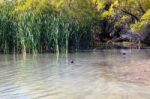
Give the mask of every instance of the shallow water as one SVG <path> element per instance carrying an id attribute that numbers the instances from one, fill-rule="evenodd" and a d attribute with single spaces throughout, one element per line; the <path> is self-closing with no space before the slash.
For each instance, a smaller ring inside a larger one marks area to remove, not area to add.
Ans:
<path id="1" fill-rule="evenodd" d="M 140 50 L 129 50 L 104 50 L 92 52 L 84 52 L 72 53 L 67 55 L 61 54 L 62 55 L 49 54 L 27 55 L 26 56 L 18 55 L 0 55 L 0 99 L 150 99 L 150 85 L 143 82 L 132 81 L 132 79 L 124 80 L 118 78 L 126 76 L 121 74 L 123 70 L 117 68 L 123 67 L 128 68 L 138 61 L 145 65 L 150 65 L 150 49 Z M 74 63 L 70 63 L 73 59 Z M 126 55 L 121 54 L 126 52 Z"/>

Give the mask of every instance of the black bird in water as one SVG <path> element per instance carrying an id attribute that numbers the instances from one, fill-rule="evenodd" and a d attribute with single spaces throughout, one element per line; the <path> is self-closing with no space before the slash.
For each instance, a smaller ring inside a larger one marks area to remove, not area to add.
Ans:
<path id="1" fill-rule="evenodd" d="M 73 64 L 74 62 L 72 59 L 71 63 Z"/>
<path id="2" fill-rule="evenodd" d="M 124 55 L 126 55 L 126 53 L 121 53 Z"/>

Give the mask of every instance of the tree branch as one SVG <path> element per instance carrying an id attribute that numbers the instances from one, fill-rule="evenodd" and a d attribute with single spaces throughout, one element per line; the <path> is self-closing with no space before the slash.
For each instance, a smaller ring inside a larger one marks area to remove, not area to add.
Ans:
<path id="1" fill-rule="evenodd" d="M 138 4 L 140 9 L 143 14 L 145 13 L 145 11 L 141 4 L 139 0 L 137 0 Z"/>
<path id="2" fill-rule="evenodd" d="M 138 22 L 140 20 L 137 16 L 128 11 L 121 9 L 121 11 L 131 16 L 137 20 Z"/>

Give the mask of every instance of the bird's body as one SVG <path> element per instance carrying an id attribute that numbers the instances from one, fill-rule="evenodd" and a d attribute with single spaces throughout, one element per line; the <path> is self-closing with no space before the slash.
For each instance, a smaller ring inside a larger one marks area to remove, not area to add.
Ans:
<path id="1" fill-rule="evenodd" d="M 74 62 L 72 59 L 71 63 L 73 64 Z"/>

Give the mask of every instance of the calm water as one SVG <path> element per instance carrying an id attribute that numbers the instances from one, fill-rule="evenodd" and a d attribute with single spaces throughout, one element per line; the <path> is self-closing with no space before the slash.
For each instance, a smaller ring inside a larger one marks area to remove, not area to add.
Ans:
<path id="1" fill-rule="evenodd" d="M 118 75 L 124 76 L 117 72 L 117 68 L 121 67 L 125 67 L 127 68 L 131 66 L 131 62 L 139 61 L 144 62 L 141 64 L 150 65 L 150 50 L 146 50 L 111 50 L 91 52 L 80 52 L 72 54 L 64 55 L 45 54 L 31 55 L 27 55 L 25 58 L 21 55 L 0 55 L 0 99 L 150 99 L 150 85 L 144 84 L 145 83 L 132 82 L 132 79 L 127 81 L 118 79 Z M 73 64 L 71 63 L 72 59 L 74 62 Z M 126 52 L 126 55 L 121 54 Z"/>

